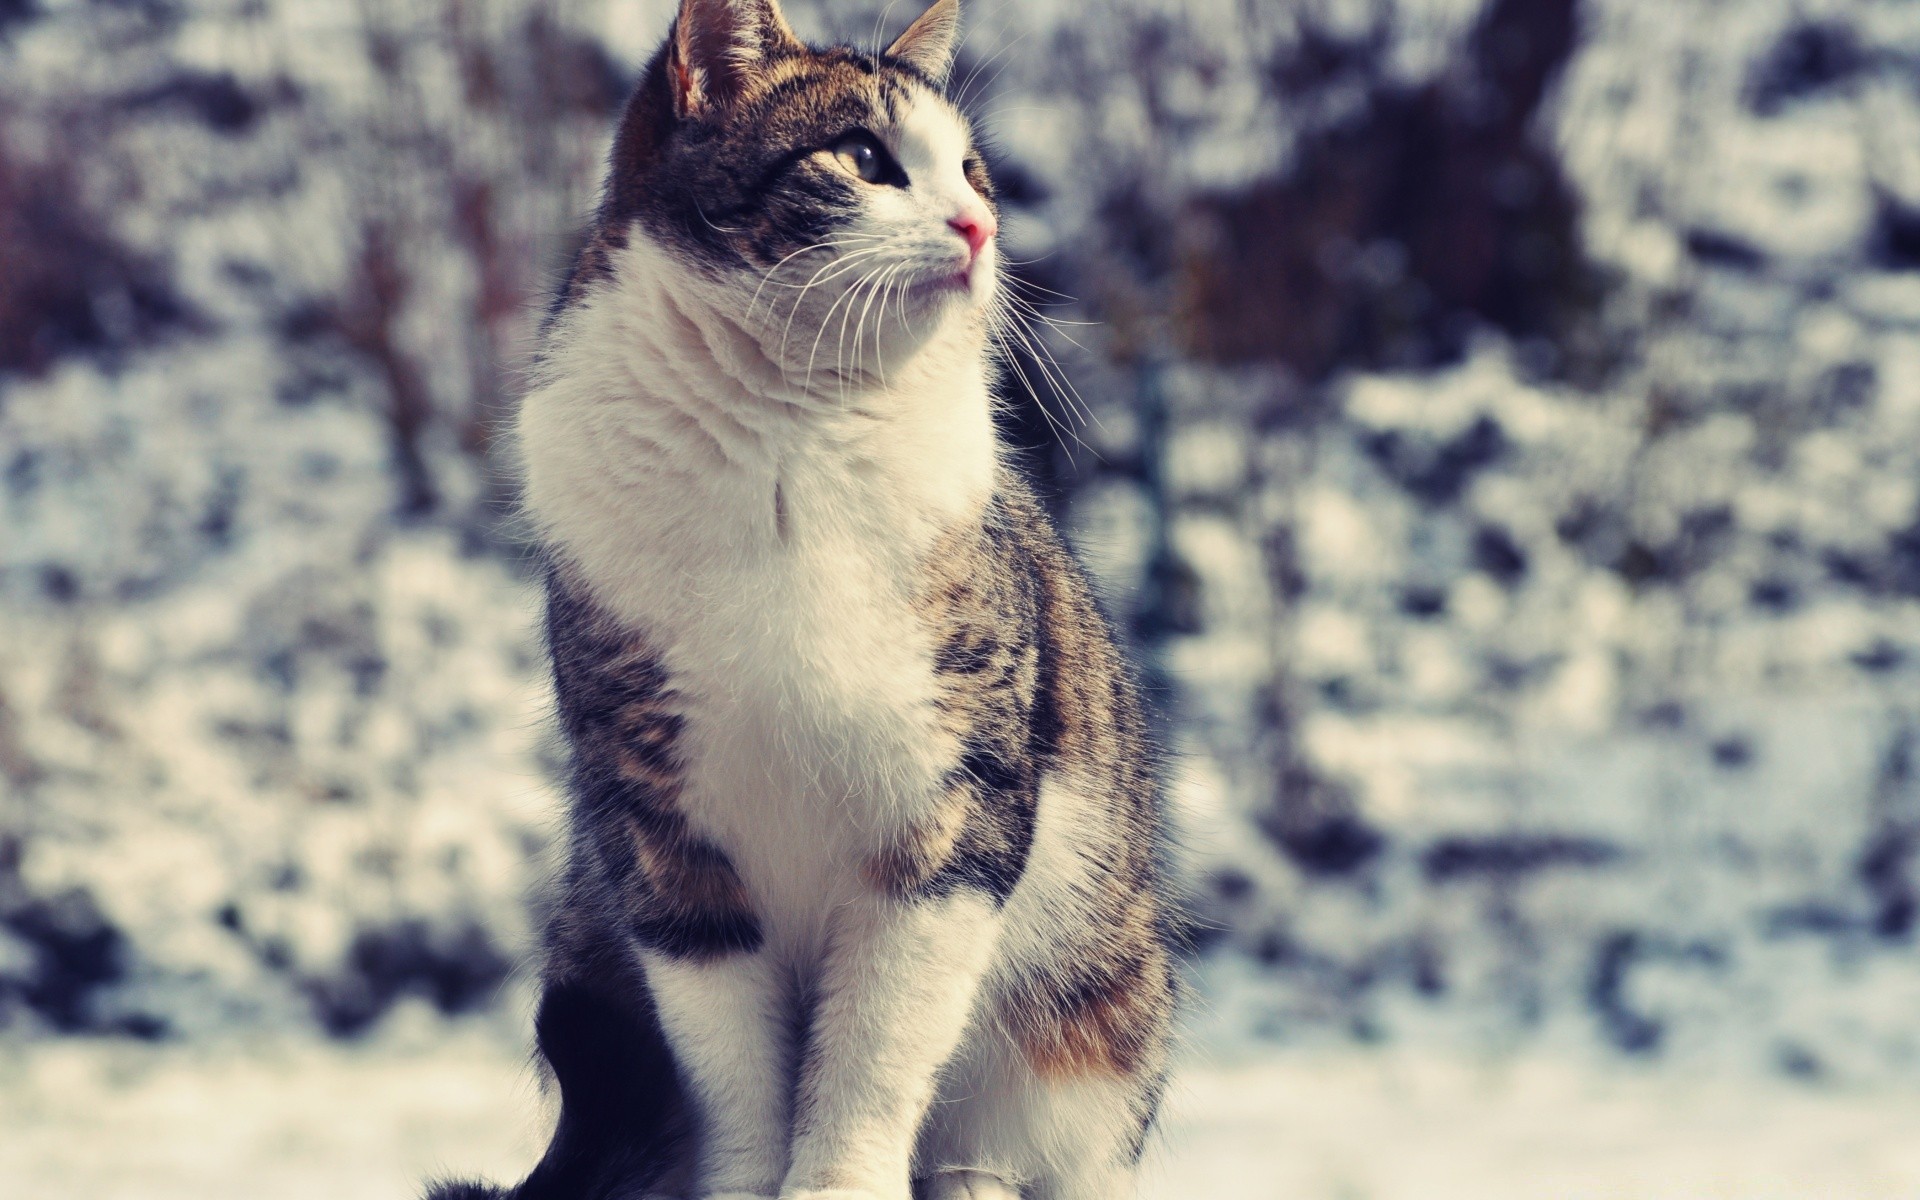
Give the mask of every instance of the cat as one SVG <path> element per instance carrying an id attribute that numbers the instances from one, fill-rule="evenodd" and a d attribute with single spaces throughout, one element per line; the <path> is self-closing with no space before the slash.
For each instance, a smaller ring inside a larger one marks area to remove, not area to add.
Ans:
<path id="1" fill-rule="evenodd" d="M 547 1155 L 517 1190 L 442 1184 L 441 1199 L 510 1195 L 523 1200 L 687 1196 L 710 1200 L 1114 1200 L 1127 1196 L 1165 1083 L 1179 990 L 1163 793 L 1137 688 L 1083 574 L 995 438 L 992 332 L 1005 319 L 994 191 L 968 121 L 947 93 L 959 26 L 956 0 L 939 0 L 882 53 L 802 44 L 773 0 L 685 0 L 620 121 L 596 223 L 556 299 L 518 425 L 526 511 L 547 552 L 549 642 L 560 723 L 571 748 L 568 865 L 550 914 L 537 1039 L 560 1090 L 562 1116 Z"/>

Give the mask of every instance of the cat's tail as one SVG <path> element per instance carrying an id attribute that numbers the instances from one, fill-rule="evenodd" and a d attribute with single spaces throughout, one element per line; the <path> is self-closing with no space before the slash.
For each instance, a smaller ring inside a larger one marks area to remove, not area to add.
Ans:
<path id="1" fill-rule="evenodd" d="M 467 1180 L 430 1183 L 424 1200 L 623 1200 L 642 1195 L 674 1173 L 683 1160 L 688 1124 L 672 1056 L 649 1004 L 637 1011 L 632 996 L 614 999 L 576 982 L 559 981 L 548 984 L 536 1021 L 539 1048 L 560 1087 L 561 1113 L 552 1141 L 529 1177 L 511 1189 Z"/>

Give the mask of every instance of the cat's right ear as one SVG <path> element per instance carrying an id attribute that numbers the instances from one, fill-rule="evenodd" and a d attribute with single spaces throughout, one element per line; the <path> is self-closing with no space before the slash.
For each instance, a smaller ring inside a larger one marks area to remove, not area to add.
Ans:
<path id="1" fill-rule="evenodd" d="M 775 0 L 682 0 L 672 33 L 667 68 L 677 116 L 697 116 L 736 98 L 774 50 L 800 45 Z"/>

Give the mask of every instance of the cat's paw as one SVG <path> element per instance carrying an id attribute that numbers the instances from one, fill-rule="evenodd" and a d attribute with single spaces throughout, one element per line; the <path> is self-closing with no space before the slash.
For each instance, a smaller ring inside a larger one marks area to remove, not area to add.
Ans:
<path id="1" fill-rule="evenodd" d="M 961 1169 L 941 1172 L 929 1178 L 925 1186 L 925 1200 L 1019 1200 L 1018 1190 L 995 1175 L 982 1171 Z"/>

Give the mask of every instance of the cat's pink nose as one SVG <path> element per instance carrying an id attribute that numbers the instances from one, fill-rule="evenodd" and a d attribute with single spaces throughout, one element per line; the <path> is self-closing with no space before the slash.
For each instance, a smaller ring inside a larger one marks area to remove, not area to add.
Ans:
<path id="1" fill-rule="evenodd" d="M 978 257 L 981 250 L 997 231 L 997 224 L 990 214 L 983 212 L 965 212 L 949 220 L 948 224 L 967 241 L 970 251 L 970 259 Z"/>

